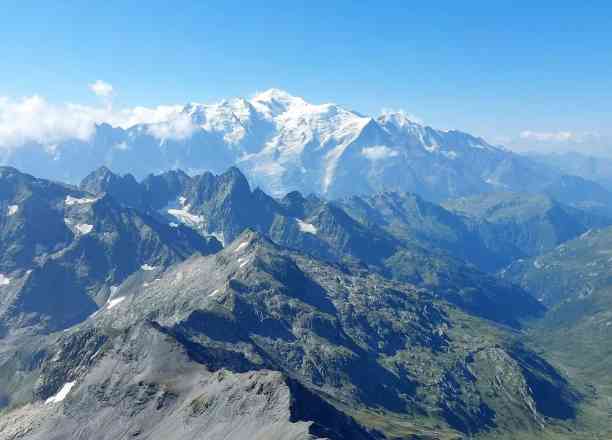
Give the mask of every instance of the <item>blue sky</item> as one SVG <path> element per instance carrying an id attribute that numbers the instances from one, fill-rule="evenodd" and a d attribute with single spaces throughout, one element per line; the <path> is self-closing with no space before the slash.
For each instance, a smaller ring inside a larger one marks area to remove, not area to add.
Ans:
<path id="1" fill-rule="evenodd" d="M 87 87 L 98 79 L 113 85 L 115 107 L 184 103 L 189 101 L 210 102 L 226 97 L 247 95 L 276 86 L 314 102 L 337 102 L 366 114 L 378 114 L 382 108 L 403 109 L 435 127 L 460 129 L 520 148 L 607 150 L 612 134 L 612 7 L 608 2 L 519 2 L 357 2 L 353 1 L 255 2 L 125 2 L 46 2 L 6 1 L 0 19 L 0 96 L 16 99 L 37 94 L 52 102 L 94 105 L 100 101 Z"/>

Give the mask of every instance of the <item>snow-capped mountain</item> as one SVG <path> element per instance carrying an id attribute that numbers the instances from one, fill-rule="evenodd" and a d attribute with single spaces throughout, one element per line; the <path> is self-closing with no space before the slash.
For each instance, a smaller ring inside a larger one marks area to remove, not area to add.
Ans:
<path id="1" fill-rule="evenodd" d="M 193 172 L 209 171 L 220 172 L 233 164 L 242 169 L 254 184 L 276 196 L 294 190 L 332 197 L 389 190 L 412 191 L 434 200 L 502 189 L 521 190 L 536 190 L 557 175 L 546 167 L 463 132 L 438 130 L 416 123 L 400 112 L 383 114 L 376 118 L 365 116 L 335 104 L 312 104 L 278 89 L 270 89 L 249 99 L 237 98 L 210 104 L 190 103 L 161 122 L 136 125 L 125 129 L 101 123 L 88 141 L 68 140 L 56 145 L 28 145 L 6 151 L 2 162 L 45 177 L 77 181 L 94 168 L 105 165 L 119 173 L 131 173 L 140 179 L 148 174 L 178 168 Z"/>

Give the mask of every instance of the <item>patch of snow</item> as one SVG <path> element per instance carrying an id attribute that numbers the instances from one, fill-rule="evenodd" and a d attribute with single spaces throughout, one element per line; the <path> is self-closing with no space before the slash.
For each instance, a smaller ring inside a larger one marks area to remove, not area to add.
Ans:
<path id="1" fill-rule="evenodd" d="M 67 396 L 75 384 L 74 380 L 73 382 L 69 382 L 64 384 L 58 393 L 53 396 L 48 398 L 45 403 L 47 404 L 56 403 L 62 402 Z"/>
<path id="2" fill-rule="evenodd" d="M 215 289 L 213 292 L 208 295 L 208 297 L 213 297 L 217 295 L 219 293 L 219 289 Z"/>
<path id="3" fill-rule="evenodd" d="M 305 222 L 299 219 L 295 219 L 301 232 L 308 233 L 315 235 L 318 233 L 317 228 L 313 224 Z"/>
<path id="4" fill-rule="evenodd" d="M 87 224 L 78 224 L 77 223 L 76 228 L 80 234 L 85 235 L 89 233 L 93 230 L 93 225 Z"/>
<path id="5" fill-rule="evenodd" d="M 495 186 L 503 187 L 507 187 L 507 185 L 491 178 L 488 178 L 484 181 L 488 184 Z"/>
<path id="6" fill-rule="evenodd" d="M 19 208 L 19 206 L 17 205 L 9 205 L 7 210 L 7 214 L 8 216 L 12 216 L 16 214 L 18 212 Z"/>
<path id="7" fill-rule="evenodd" d="M 88 197 L 82 198 L 78 198 L 70 196 L 67 196 L 65 200 L 65 205 L 68 206 L 83 204 L 87 204 L 95 202 L 98 198 L 86 198 Z"/>
<path id="8" fill-rule="evenodd" d="M 371 161 L 375 161 L 387 159 L 395 157 L 399 155 L 398 151 L 383 145 L 379 145 L 381 146 L 376 146 L 364 148 L 361 150 L 361 154 L 369 160 Z"/>
<path id="9" fill-rule="evenodd" d="M 488 145 L 481 143 L 483 142 L 472 140 L 471 139 L 468 143 L 472 148 L 481 149 L 485 149 L 489 146 Z"/>
<path id="10" fill-rule="evenodd" d="M 440 148 L 439 144 L 433 139 L 428 139 L 428 143 L 421 135 L 421 141 L 423 146 L 425 150 L 431 153 L 433 153 L 439 150 Z"/>
<path id="11" fill-rule="evenodd" d="M 10 278 L 5 276 L 4 274 L 0 274 L 0 286 L 4 286 L 9 285 L 11 280 Z"/>
<path id="12" fill-rule="evenodd" d="M 534 260 L 533 265 L 536 269 L 541 269 L 543 267 L 541 263 L 537 260 Z"/>
<path id="13" fill-rule="evenodd" d="M 458 153 L 453 150 L 449 150 L 451 151 L 442 151 L 441 154 L 452 160 L 456 159 L 458 157 Z"/>
<path id="14" fill-rule="evenodd" d="M 249 124 L 253 107 L 251 107 L 245 99 L 237 98 L 238 99 L 226 100 L 213 104 L 190 104 L 185 109 L 191 120 L 201 128 L 209 132 L 215 133 L 222 136 L 225 142 L 232 145 L 236 145 L 244 138 L 247 133 L 245 127 Z"/>
<path id="15" fill-rule="evenodd" d="M 147 271 L 152 271 L 156 269 L 156 267 L 148 264 L 143 264 L 141 267 L 142 270 Z"/>
<path id="16" fill-rule="evenodd" d="M 327 192 L 333 181 L 337 167 L 341 157 L 346 149 L 355 141 L 366 126 L 372 119 L 364 117 L 360 117 L 347 111 L 347 115 L 343 115 L 343 120 L 339 121 L 332 120 L 337 126 L 334 124 L 333 129 L 328 132 L 320 133 L 321 142 L 322 146 L 330 141 L 336 144 L 324 157 L 325 163 L 323 181 L 323 191 Z"/>
<path id="17" fill-rule="evenodd" d="M 174 222 L 170 222 L 172 223 L 169 223 L 169 226 L 173 228 L 178 228 L 179 226 L 180 225 Z"/>
<path id="18" fill-rule="evenodd" d="M 167 212 L 169 215 L 177 219 L 181 222 L 189 226 L 199 226 L 204 222 L 204 218 L 202 216 L 189 213 L 188 209 L 191 207 L 187 205 L 180 209 L 168 209 Z"/>
<path id="19" fill-rule="evenodd" d="M 238 245 L 234 251 L 236 254 L 236 252 L 240 252 L 243 249 L 248 245 L 248 241 L 244 241 Z"/>
<path id="20" fill-rule="evenodd" d="M 126 298 L 123 296 L 121 297 L 119 297 L 111 299 L 107 302 L 107 309 L 111 309 L 122 302 Z"/>
<path id="21" fill-rule="evenodd" d="M 223 232 L 213 232 L 208 235 L 210 235 L 216 238 L 222 245 L 224 247 L 226 246 L 226 242 L 225 241 Z"/>
<path id="22" fill-rule="evenodd" d="M 178 198 L 178 200 L 181 206 L 184 206 L 186 204 L 186 200 L 188 200 L 183 196 L 182 196 Z"/>

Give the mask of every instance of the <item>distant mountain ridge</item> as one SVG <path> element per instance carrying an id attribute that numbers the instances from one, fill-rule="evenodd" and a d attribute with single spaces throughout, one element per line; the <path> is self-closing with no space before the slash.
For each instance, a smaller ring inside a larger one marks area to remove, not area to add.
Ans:
<path id="1" fill-rule="evenodd" d="M 412 121 L 402 112 L 389 112 L 376 117 L 365 116 L 336 104 L 312 104 L 278 89 L 270 89 L 249 99 L 236 98 L 213 104 L 188 104 L 174 117 L 162 122 L 137 125 L 126 129 L 99 124 L 89 141 L 70 140 L 49 146 L 30 144 L 0 152 L 0 161 L 36 175 L 75 183 L 93 169 L 105 164 L 120 174 L 130 173 L 141 179 L 150 174 L 180 168 L 193 175 L 208 170 L 219 174 L 231 166 L 238 166 L 254 184 L 273 196 L 279 196 L 294 190 L 322 195 L 331 198 L 384 191 L 410 191 L 433 201 L 501 190 L 528 192 L 539 192 L 564 174 L 554 168 L 488 143 L 481 138 L 459 131 L 438 130 Z"/>

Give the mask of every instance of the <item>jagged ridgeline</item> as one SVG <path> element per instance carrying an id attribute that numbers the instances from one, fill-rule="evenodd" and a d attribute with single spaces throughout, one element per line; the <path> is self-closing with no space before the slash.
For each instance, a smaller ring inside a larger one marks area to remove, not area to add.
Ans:
<path id="1" fill-rule="evenodd" d="M 206 170 L 221 173 L 231 166 L 239 166 L 253 182 L 275 198 L 293 190 L 324 195 L 329 198 L 375 193 L 385 190 L 412 192 L 433 201 L 440 202 L 450 198 L 502 191 L 547 193 L 565 203 L 611 212 L 612 194 L 597 183 L 588 180 L 592 173 L 583 178 L 566 176 L 567 169 L 554 162 L 537 160 L 491 144 L 481 138 L 456 130 L 441 130 L 419 124 L 400 112 L 386 112 L 379 116 L 371 117 L 333 103 L 315 104 L 281 90 L 271 89 L 248 98 L 227 99 L 215 104 L 191 103 L 179 109 L 175 119 L 136 125 L 124 128 L 104 124 L 96 125 L 90 137 L 69 139 L 48 146 L 33 142 L 0 151 L 0 161 L 39 176 L 76 183 L 92 170 L 104 164 L 121 173 L 132 173 L 139 179 L 175 167 L 181 168 L 193 174 Z"/>
<path id="2" fill-rule="evenodd" d="M 464 233 L 476 238 L 479 252 L 496 254 L 470 218 L 406 194 L 389 194 L 380 199 L 330 201 L 294 192 L 278 199 L 251 187 L 236 167 L 219 176 L 209 173 L 191 176 L 176 170 L 138 180 L 100 169 L 88 176 L 78 188 L 37 179 L 11 168 L 0 169 L 0 228 L 2 251 L 0 286 L 0 439 L 129 438 L 170 439 L 267 439 L 498 438 L 534 438 L 564 435 L 579 411 L 582 394 L 558 369 L 524 343 L 524 324 L 544 314 L 545 307 L 522 288 L 508 283 L 467 262 L 460 240 Z M 377 206 L 404 206 L 388 225 L 375 216 Z"/>

